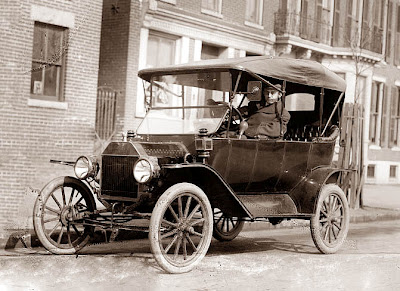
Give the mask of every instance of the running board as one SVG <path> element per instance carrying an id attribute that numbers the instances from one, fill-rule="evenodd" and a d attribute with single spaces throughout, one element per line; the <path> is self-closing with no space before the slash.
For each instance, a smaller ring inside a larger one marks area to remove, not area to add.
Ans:
<path id="1" fill-rule="evenodd" d="M 290 216 L 298 214 L 297 209 L 293 201 L 288 194 L 261 194 L 257 195 L 236 195 L 239 199 L 246 207 L 253 217 L 266 217 L 286 215 Z"/>

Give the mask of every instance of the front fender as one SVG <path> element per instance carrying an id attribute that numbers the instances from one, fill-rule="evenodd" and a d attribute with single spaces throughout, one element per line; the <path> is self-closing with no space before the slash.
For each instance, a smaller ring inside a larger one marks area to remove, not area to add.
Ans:
<path id="1" fill-rule="evenodd" d="M 218 172 L 208 165 L 193 163 L 191 164 L 184 164 L 164 165 L 163 169 L 165 173 L 163 181 L 165 188 L 177 183 L 183 182 L 187 182 L 195 184 L 203 190 L 207 196 L 212 206 L 213 207 L 221 209 L 227 215 L 235 217 L 248 217 L 252 218 L 252 216 L 248 210 L 238 198 L 230 186 L 221 176 Z"/>
<path id="2" fill-rule="evenodd" d="M 291 198 L 295 201 L 297 207 L 300 213 L 307 214 L 314 214 L 315 206 L 321 187 L 328 182 L 336 183 L 339 173 L 349 171 L 343 169 L 333 168 L 329 166 L 323 167 L 318 167 L 314 169 L 305 177 L 301 181 L 289 194 Z"/>

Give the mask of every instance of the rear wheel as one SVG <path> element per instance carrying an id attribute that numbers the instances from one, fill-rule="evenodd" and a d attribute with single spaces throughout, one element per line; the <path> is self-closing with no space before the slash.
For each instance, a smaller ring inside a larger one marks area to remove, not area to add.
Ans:
<path id="1" fill-rule="evenodd" d="M 149 236 L 152 252 L 158 264 L 166 271 L 170 273 L 182 273 L 190 271 L 200 262 L 207 252 L 211 241 L 213 220 L 212 211 L 208 198 L 200 188 L 190 183 L 179 183 L 167 189 L 159 198 L 153 210 L 150 222 L 150 229 Z"/>
<path id="2" fill-rule="evenodd" d="M 214 210 L 214 228 L 213 235 L 217 240 L 222 241 L 230 241 L 237 237 L 243 228 L 245 222 L 236 217 L 232 217 L 225 215 L 220 209 L 216 208 Z"/>
<path id="3" fill-rule="evenodd" d="M 71 177 L 60 177 L 53 180 L 43 188 L 35 203 L 33 215 L 33 222 L 34 228 L 39 240 L 46 249 L 55 254 L 73 254 L 82 248 L 87 244 L 95 227 L 88 226 L 84 226 L 80 218 L 84 212 L 93 212 L 95 208 L 95 204 L 94 199 L 90 191 L 83 182 Z"/>
<path id="4" fill-rule="evenodd" d="M 328 254 L 337 252 L 346 239 L 349 227 L 349 221 L 350 219 L 348 202 L 341 188 L 334 184 L 327 184 L 321 188 L 316 207 L 315 214 L 312 216 L 310 225 L 312 237 L 315 245 L 321 253 Z"/>

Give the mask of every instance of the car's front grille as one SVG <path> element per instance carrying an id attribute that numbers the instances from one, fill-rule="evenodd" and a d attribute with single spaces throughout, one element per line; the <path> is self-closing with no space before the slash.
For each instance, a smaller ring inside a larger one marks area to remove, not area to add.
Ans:
<path id="1" fill-rule="evenodd" d="M 102 156 L 101 183 L 101 193 L 106 195 L 136 198 L 137 194 L 138 186 L 134 178 L 133 173 L 133 168 L 136 161 L 138 157 L 126 156 L 113 156 L 106 155 Z"/>

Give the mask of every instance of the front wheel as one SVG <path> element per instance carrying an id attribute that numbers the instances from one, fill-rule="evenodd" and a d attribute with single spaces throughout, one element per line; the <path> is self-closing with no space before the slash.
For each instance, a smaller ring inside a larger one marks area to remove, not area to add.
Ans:
<path id="1" fill-rule="evenodd" d="M 208 199 L 204 192 L 198 187 L 189 183 L 179 183 L 167 189 L 159 198 L 153 210 L 150 222 L 150 229 L 149 236 L 152 252 L 158 264 L 166 271 L 170 273 L 182 273 L 190 271 L 200 262 L 207 252 L 211 241 L 213 222 L 213 213 Z"/>
<path id="2" fill-rule="evenodd" d="M 350 219 L 348 202 L 341 188 L 334 184 L 327 184 L 321 188 L 316 207 L 315 213 L 312 217 L 310 222 L 311 234 L 315 245 L 321 253 L 328 254 L 334 253 L 339 250 L 346 238 L 348 232 Z"/>
<path id="3" fill-rule="evenodd" d="M 90 191 L 84 183 L 76 178 L 68 177 L 60 177 L 51 181 L 43 188 L 34 205 L 33 218 L 33 222 L 34 228 L 40 242 L 46 249 L 55 254 L 73 254 L 85 246 L 88 242 L 93 231 L 94 227 L 88 226 L 83 226 L 81 218 L 84 212 L 93 212 L 95 209 L 95 204 L 93 196 Z"/>

